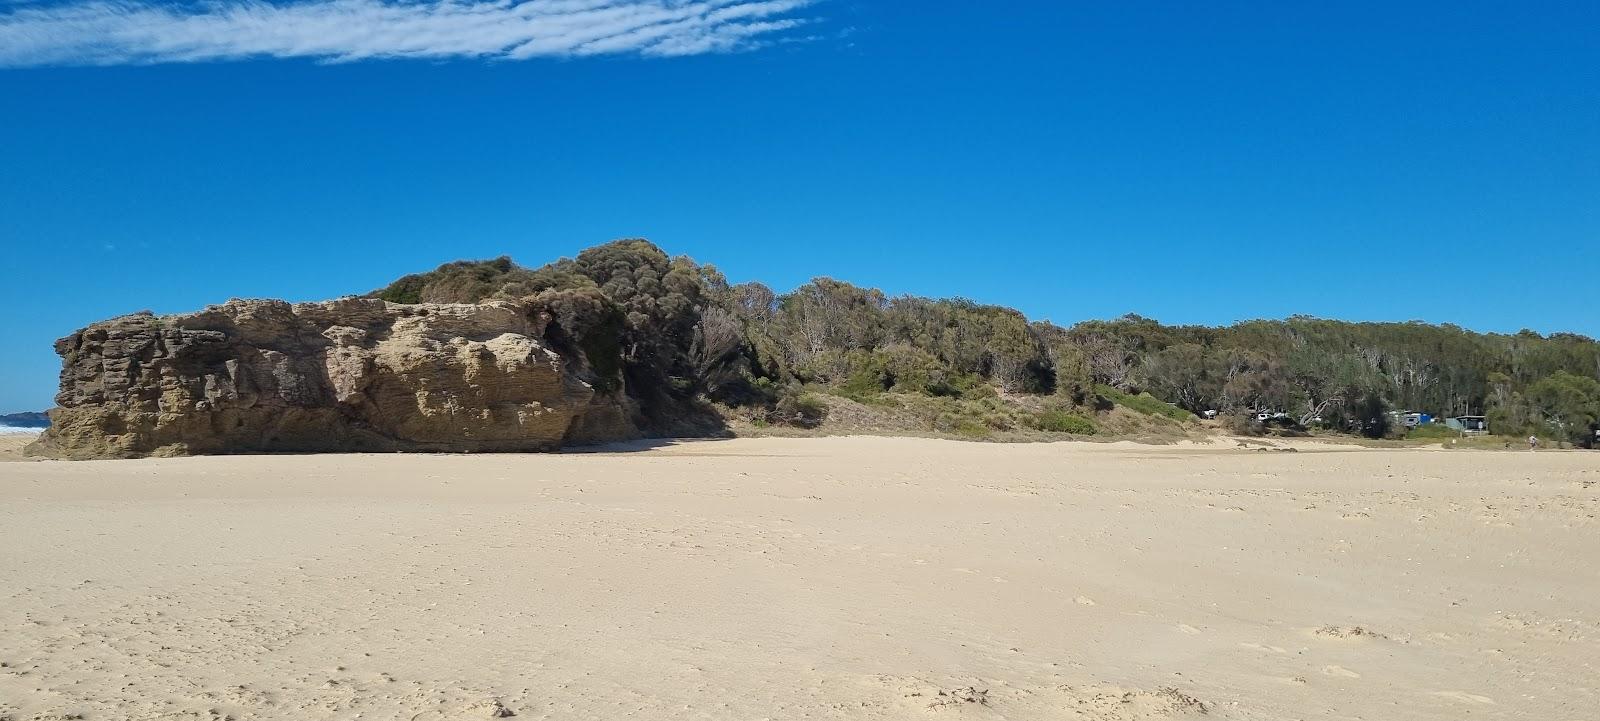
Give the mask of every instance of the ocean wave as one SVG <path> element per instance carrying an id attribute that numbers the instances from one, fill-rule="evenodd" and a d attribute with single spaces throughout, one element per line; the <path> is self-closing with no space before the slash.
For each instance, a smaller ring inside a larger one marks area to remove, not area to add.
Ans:
<path id="1" fill-rule="evenodd" d="M 21 427 L 0 425 L 0 435 L 23 434 L 31 434 L 35 435 L 43 432 L 44 428 Z"/>

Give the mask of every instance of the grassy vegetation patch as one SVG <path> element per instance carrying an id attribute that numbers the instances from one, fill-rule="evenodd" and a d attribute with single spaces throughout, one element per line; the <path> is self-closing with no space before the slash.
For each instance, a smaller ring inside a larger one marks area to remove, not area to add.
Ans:
<path id="1" fill-rule="evenodd" d="M 1081 435 L 1094 435 L 1098 429 L 1092 421 L 1079 415 L 1059 410 L 1048 410 L 1039 414 L 1032 419 L 1033 427 L 1040 430 L 1059 433 L 1067 433 Z"/>
<path id="2" fill-rule="evenodd" d="M 1117 404 L 1148 415 L 1164 417 L 1181 422 L 1195 420 L 1195 415 L 1170 403 L 1162 401 L 1146 393 L 1130 394 L 1108 385 L 1095 385 L 1096 393 Z"/>
<path id="3" fill-rule="evenodd" d="M 1462 436 L 1461 432 L 1442 423 L 1431 423 L 1411 428 L 1406 435 L 1406 439 L 1439 439 L 1456 438 Z"/>

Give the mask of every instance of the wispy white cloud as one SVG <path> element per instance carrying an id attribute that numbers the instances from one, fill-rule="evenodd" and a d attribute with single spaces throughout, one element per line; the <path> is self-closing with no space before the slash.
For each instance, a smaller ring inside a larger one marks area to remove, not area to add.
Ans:
<path id="1" fill-rule="evenodd" d="M 383 58 L 469 58 L 516 59 L 602 55 L 678 56 L 745 50 L 779 38 L 810 19 L 796 13 L 816 0 L 413 0 L 302 0 L 275 4 L 257 1 L 174 4 L 89 0 L 56 4 L 19 3 L 0 11 L 0 66 L 138 64 L 230 60 L 263 57 L 348 61 Z"/>

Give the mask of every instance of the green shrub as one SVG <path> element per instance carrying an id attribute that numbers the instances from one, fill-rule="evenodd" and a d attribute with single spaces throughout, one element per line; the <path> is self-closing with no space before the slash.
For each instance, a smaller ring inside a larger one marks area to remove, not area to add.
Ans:
<path id="1" fill-rule="evenodd" d="M 990 430 L 980 419 L 971 417 L 962 413 L 942 413 L 934 421 L 934 428 L 939 431 L 971 438 L 983 438 L 989 436 Z"/>
<path id="2" fill-rule="evenodd" d="M 1190 412 L 1142 392 L 1136 395 L 1127 393 L 1108 385 L 1096 385 L 1096 392 L 1110 401 L 1144 414 L 1163 417 L 1182 422 L 1194 420 L 1195 416 Z"/>
<path id="3" fill-rule="evenodd" d="M 881 360 L 885 376 L 884 380 L 898 392 L 938 395 L 937 389 L 946 384 L 949 373 L 937 357 L 923 350 L 904 344 L 897 343 L 878 350 L 873 354 Z"/>
<path id="4" fill-rule="evenodd" d="M 1092 435 L 1096 433 L 1097 429 L 1093 422 L 1081 416 L 1064 411 L 1056 410 L 1047 410 L 1037 415 L 1033 420 L 1033 427 L 1043 431 L 1081 435 Z"/>
<path id="5" fill-rule="evenodd" d="M 943 395 L 966 399 L 996 398 L 999 394 L 994 387 L 990 385 L 979 375 L 968 373 L 956 374 L 945 383 L 933 390 L 933 395 Z"/>
<path id="6" fill-rule="evenodd" d="M 1442 423 L 1430 423 L 1410 428 L 1405 437 L 1409 439 L 1437 439 L 1456 438 L 1462 435 L 1460 431 L 1453 429 Z"/>
<path id="7" fill-rule="evenodd" d="M 1011 417 L 1002 412 L 991 412 L 984 415 L 983 420 L 984 424 L 990 428 L 1003 431 L 1014 429 L 1014 423 Z"/>
<path id="8" fill-rule="evenodd" d="M 412 274 L 395 281 L 385 288 L 373 292 L 372 295 L 389 302 L 405 304 L 416 304 L 421 302 L 421 294 L 427 281 L 422 274 Z"/>
<path id="9" fill-rule="evenodd" d="M 869 368 L 863 368 L 853 371 L 843 384 L 837 388 L 836 394 L 860 402 L 870 402 L 886 390 L 882 375 Z"/>
<path id="10" fill-rule="evenodd" d="M 774 422 L 806 428 L 813 428 L 821 424 L 827 414 L 827 403 L 818 396 L 810 393 L 787 393 L 779 400 L 774 410 Z"/>
<path id="11" fill-rule="evenodd" d="M 1263 426 L 1255 420 L 1254 416 L 1246 413 L 1229 413 L 1221 416 L 1220 421 L 1223 428 L 1230 433 L 1238 435 L 1253 436 L 1259 436 L 1264 434 L 1265 430 Z"/>

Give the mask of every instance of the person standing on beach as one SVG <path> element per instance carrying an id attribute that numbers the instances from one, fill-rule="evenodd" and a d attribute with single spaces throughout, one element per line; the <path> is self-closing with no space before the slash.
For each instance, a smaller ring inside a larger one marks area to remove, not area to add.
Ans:
<path id="1" fill-rule="evenodd" d="M 1539 441 L 1536 435 L 1530 435 L 1528 439 L 1529 447 L 1530 451 L 1536 450 L 1538 445 Z"/>

